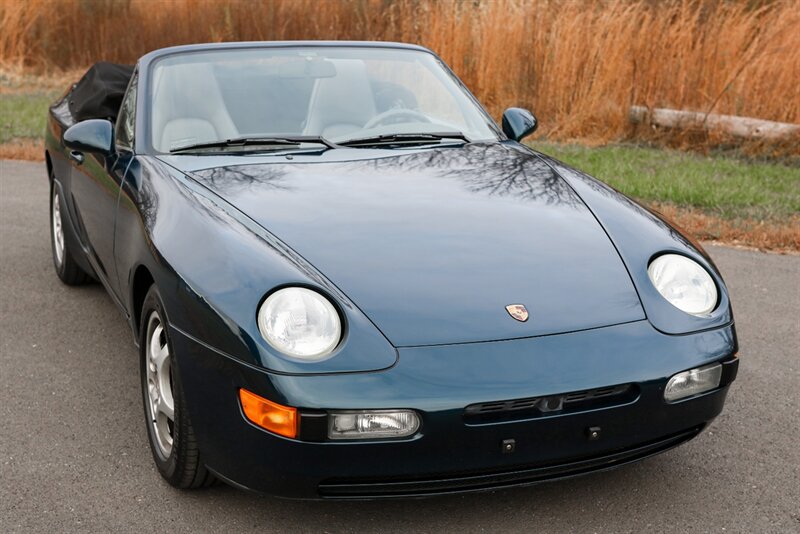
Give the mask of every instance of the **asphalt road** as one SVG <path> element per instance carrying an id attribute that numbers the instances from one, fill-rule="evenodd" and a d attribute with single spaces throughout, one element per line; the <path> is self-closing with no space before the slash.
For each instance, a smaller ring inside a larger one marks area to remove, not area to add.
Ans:
<path id="1" fill-rule="evenodd" d="M 415 501 L 373 502 L 293 502 L 249 494 L 222 485 L 203 491 L 184 493 L 166 486 L 154 468 L 146 440 L 138 382 L 137 357 L 126 322 L 99 285 L 74 289 L 62 285 L 54 274 L 49 247 L 47 186 L 43 164 L 0 161 L 0 531 L 230 532 L 263 531 L 450 531 L 634 532 L 647 531 L 694 532 L 800 532 L 800 256 L 781 256 L 709 246 L 731 289 L 740 340 L 741 367 L 723 414 L 700 436 L 684 446 L 641 463 L 608 472 L 526 488 Z"/>

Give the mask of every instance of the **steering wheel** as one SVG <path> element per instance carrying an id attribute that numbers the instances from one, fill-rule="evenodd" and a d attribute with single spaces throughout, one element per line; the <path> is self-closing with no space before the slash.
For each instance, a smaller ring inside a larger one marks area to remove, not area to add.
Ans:
<path id="1" fill-rule="evenodd" d="M 391 124 L 406 122 L 413 122 L 417 120 L 428 123 L 432 122 L 430 118 L 424 114 L 414 110 L 402 108 L 396 108 L 380 113 L 371 119 L 364 125 L 363 129 L 370 129 L 382 124 L 393 118 L 405 117 L 412 120 L 408 120 L 392 121 Z"/>

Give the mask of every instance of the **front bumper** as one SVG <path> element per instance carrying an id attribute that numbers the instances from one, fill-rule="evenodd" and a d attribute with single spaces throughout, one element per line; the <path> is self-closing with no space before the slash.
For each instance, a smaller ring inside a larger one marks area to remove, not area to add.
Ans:
<path id="1" fill-rule="evenodd" d="M 512 341 L 401 349 L 397 365 L 381 372 L 317 375 L 283 375 L 265 372 L 222 354 L 173 328 L 172 338 L 181 379 L 198 443 L 208 467 L 227 481 L 252 490 L 293 498 L 362 498 L 416 496 L 507 487 L 601 470 L 644 458 L 690 440 L 720 412 L 737 367 L 734 326 L 683 336 L 670 336 L 659 333 L 644 320 L 628 324 L 582 332 Z M 401 440 L 336 442 L 303 440 L 303 414 L 323 416 L 326 409 L 383 409 L 415 409 L 423 421 L 417 435 Z M 286 439 L 258 428 L 244 420 L 237 396 L 241 387 L 279 403 L 301 409 L 301 440 Z M 465 408 L 481 403 L 557 395 L 627 384 L 624 395 L 547 412 L 525 410 L 472 417 Z M 722 385 L 716 390 L 670 405 L 663 400 L 663 389 L 670 375 L 715 361 L 728 362 Z"/>

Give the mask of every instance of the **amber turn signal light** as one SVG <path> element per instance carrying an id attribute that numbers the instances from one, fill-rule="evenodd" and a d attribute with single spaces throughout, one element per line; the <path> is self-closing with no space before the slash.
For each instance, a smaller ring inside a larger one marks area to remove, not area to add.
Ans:
<path id="1" fill-rule="evenodd" d="M 295 408 L 286 407 L 263 398 L 245 389 L 239 389 L 239 395 L 243 411 L 247 419 L 256 425 L 273 433 L 290 438 L 296 438 L 298 433 L 299 417 Z"/>

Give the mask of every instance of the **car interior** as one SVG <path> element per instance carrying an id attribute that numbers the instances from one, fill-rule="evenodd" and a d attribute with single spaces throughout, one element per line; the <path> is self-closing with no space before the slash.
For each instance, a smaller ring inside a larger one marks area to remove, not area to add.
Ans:
<path id="1" fill-rule="evenodd" d="M 153 143 L 156 148 L 163 151 L 191 144 L 250 135 L 296 135 L 321 136 L 330 139 L 361 131 L 370 120 L 391 109 L 415 109 L 418 104 L 413 92 L 400 85 L 370 77 L 364 61 L 352 59 L 327 60 L 335 68 L 323 76 L 293 76 L 270 69 L 242 69 L 240 65 L 228 66 L 224 64 L 188 63 L 170 66 L 170 75 L 154 82 L 157 105 L 153 109 Z M 205 80 L 201 86 L 194 81 L 199 79 Z"/>

